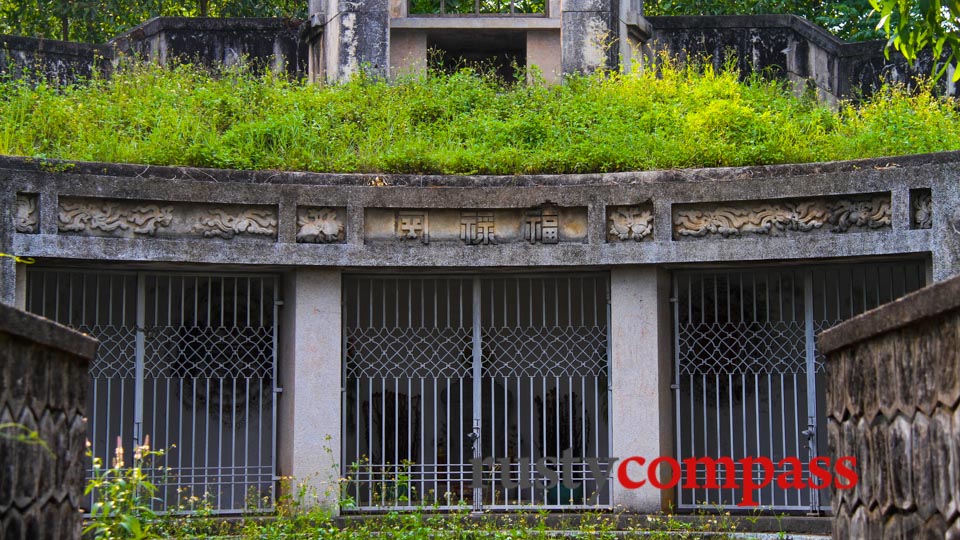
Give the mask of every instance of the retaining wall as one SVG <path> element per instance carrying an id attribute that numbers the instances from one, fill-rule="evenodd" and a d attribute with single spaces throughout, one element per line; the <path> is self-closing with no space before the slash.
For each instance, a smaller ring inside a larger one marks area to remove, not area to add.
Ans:
<path id="1" fill-rule="evenodd" d="M 859 481 L 853 490 L 833 490 L 834 538 L 894 539 L 960 538 L 960 395 L 960 278 L 953 278 L 921 290 L 828 330 L 819 337 L 820 350 L 828 356 L 827 377 L 828 438 L 831 456 L 856 456 Z"/>
<path id="2" fill-rule="evenodd" d="M 89 380 L 89 362 L 94 357 L 97 341 L 46 319 L 0 304 L 0 424 L 16 423 L 38 433 L 45 445 L 20 441 L 10 438 L 17 431 L 9 427 L 0 431 L 0 538 L 11 540 L 46 538 L 80 538 L 81 510 L 85 480 L 86 425 L 85 412 Z"/>

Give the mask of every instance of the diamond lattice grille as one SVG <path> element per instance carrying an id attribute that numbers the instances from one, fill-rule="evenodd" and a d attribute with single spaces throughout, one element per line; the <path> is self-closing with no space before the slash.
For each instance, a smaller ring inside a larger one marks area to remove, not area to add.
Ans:
<path id="1" fill-rule="evenodd" d="M 678 335 L 680 371 L 682 375 L 693 374 L 801 373 L 805 371 L 805 329 L 802 321 L 769 322 L 707 323 L 680 325 L 677 330 Z"/>
<path id="2" fill-rule="evenodd" d="M 97 339 L 99 343 L 96 356 L 90 367 L 90 376 L 95 379 L 105 379 L 110 378 L 125 379 L 134 378 L 136 373 L 136 329 L 132 327 L 107 325 L 82 325 L 74 327 L 77 331 L 87 334 Z"/>
<path id="3" fill-rule="evenodd" d="M 497 377 L 571 377 L 598 376 L 606 373 L 607 329 L 599 327 L 553 327 L 484 328 L 482 332 L 485 354 L 488 360 L 483 366 L 483 375 Z"/>
<path id="4" fill-rule="evenodd" d="M 457 378 L 469 376 L 472 362 L 472 328 L 410 328 L 387 327 L 383 328 L 347 328 L 346 377 L 394 377 Z"/>
<path id="5" fill-rule="evenodd" d="M 195 327 L 161 327 L 147 330 L 145 343 L 146 355 L 144 369 L 146 377 L 167 378 L 272 378 L 273 365 L 273 327 Z"/>

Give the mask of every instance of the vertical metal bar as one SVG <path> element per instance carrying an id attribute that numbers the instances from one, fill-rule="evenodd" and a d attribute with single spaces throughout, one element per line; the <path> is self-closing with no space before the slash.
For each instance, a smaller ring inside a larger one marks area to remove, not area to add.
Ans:
<path id="1" fill-rule="evenodd" d="M 473 362 L 472 366 L 473 384 L 473 408 L 474 444 L 476 449 L 482 449 L 482 394 L 482 360 L 481 309 L 481 280 L 475 276 L 472 281 L 473 287 L 473 303 L 472 307 L 473 321 L 473 337 L 472 341 L 473 347 Z M 482 511 L 482 490 L 479 486 L 475 486 L 473 492 L 474 499 L 473 504 L 474 511 Z M 474 457 L 478 457 L 475 450 Z"/>
<path id="2" fill-rule="evenodd" d="M 144 273 L 137 273 L 136 334 L 134 410 L 134 426 L 133 439 L 135 445 L 141 445 L 143 436 L 140 432 L 142 428 L 143 414 L 144 370 L 145 338 L 144 330 L 145 324 L 145 277 Z"/>
<path id="3" fill-rule="evenodd" d="M 805 354 L 805 359 L 807 394 L 807 429 L 802 433 L 807 437 L 808 451 L 808 457 L 811 461 L 816 455 L 817 405 L 815 334 L 813 306 L 813 279 L 812 272 L 808 270 L 804 272 Z M 819 506 L 818 491 L 810 487 L 810 512 L 819 512 Z"/>

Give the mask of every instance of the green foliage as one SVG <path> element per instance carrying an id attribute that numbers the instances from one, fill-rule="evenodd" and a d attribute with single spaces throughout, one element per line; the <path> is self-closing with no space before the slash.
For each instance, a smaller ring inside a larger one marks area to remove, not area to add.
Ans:
<path id="1" fill-rule="evenodd" d="M 850 41 L 859 41 L 882 38 L 882 34 L 875 29 L 880 18 L 873 10 L 869 0 L 716 0 L 646 0 L 644 4 L 645 15 L 745 15 L 768 14 L 792 14 L 800 16 L 826 28 L 842 39 Z"/>
<path id="2" fill-rule="evenodd" d="M 49 455 L 55 457 L 45 441 L 39 436 L 39 432 L 29 429 L 28 427 L 18 423 L 7 422 L 5 423 L 0 423 L 0 438 L 9 440 L 23 444 L 36 445 L 41 447 Z M 21 258 L 2 254 L 13 258 L 16 260 Z"/>
<path id="3" fill-rule="evenodd" d="M 122 539 L 139 540 L 157 538 L 155 530 L 157 517 L 150 504 L 157 488 L 148 478 L 145 471 L 154 457 L 160 457 L 164 453 L 150 450 L 148 437 L 143 446 L 136 447 L 132 466 L 127 467 L 124 461 L 124 453 L 119 436 L 112 466 L 106 469 L 97 457 L 93 461 L 93 474 L 85 490 L 85 495 L 95 494 L 96 501 L 91 508 L 89 521 L 84 529 L 84 533 L 92 533 L 96 538 L 105 540 Z"/>
<path id="4" fill-rule="evenodd" d="M 936 80 L 945 73 L 948 65 L 952 64 L 956 68 L 960 57 L 960 0 L 870 0 L 871 4 L 881 17 L 877 28 L 882 28 L 889 39 L 886 51 L 888 58 L 891 47 L 897 50 L 913 65 L 920 51 L 931 47 L 934 59 L 939 59 L 946 52 L 946 61 L 942 64 L 934 63 L 932 76 Z M 953 75 L 953 82 L 960 80 L 960 69 L 955 68 Z"/>
<path id="5" fill-rule="evenodd" d="M 506 14 L 511 12 L 528 14 L 545 12 L 546 0 L 482 0 L 478 3 L 473 0 L 411 0 L 409 6 L 409 13 L 414 14 Z"/>
<path id="6" fill-rule="evenodd" d="M 914 91 L 890 86 L 859 105 L 845 104 L 833 111 L 809 96 L 797 97 L 780 83 L 752 77 L 743 82 L 734 70 L 716 72 L 710 67 L 676 67 L 665 61 L 659 71 L 639 74 L 598 73 L 588 77 L 570 77 L 562 87 L 539 83 L 510 85 L 468 69 L 451 74 L 431 73 L 391 82 L 360 77 L 341 85 L 319 86 L 233 67 L 214 74 L 192 66 L 131 68 L 112 77 L 61 88 L 12 80 L 0 81 L 0 154 L 79 160 L 229 168 L 357 172 L 465 174 L 578 173 L 694 167 L 762 165 L 885 156 L 960 149 L 960 125 L 956 100 L 935 98 L 927 87 Z"/>
<path id="7" fill-rule="evenodd" d="M 27 2 L 22 0 L 0 0 L 0 34 L 13 34 L 97 43 L 102 43 L 133 27 L 142 23 L 153 17 L 162 16 L 194 17 L 199 16 L 226 17 L 304 17 L 307 4 L 306 0 L 136 0 L 36 0 Z"/>

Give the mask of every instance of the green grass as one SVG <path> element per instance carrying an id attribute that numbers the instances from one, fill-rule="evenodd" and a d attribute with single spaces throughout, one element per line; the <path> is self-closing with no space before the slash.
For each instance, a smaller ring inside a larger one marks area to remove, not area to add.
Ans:
<path id="1" fill-rule="evenodd" d="M 734 71 L 715 72 L 709 68 L 677 68 L 668 64 L 656 74 L 602 74 L 570 79 L 563 86 L 509 85 L 467 69 L 451 75 L 432 73 L 389 83 L 360 77 L 346 84 L 322 86 L 232 68 L 215 75 L 193 66 L 130 68 L 106 80 L 93 80 L 63 88 L 8 79 L 0 80 L 0 154 L 94 161 L 233 168 L 352 172 L 479 174 L 574 173 L 811 162 L 909 154 L 960 149 L 960 121 L 957 101 L 933 97 L 928 91 L 909 92 L 901 88 L 886 88 L 865 102 L 832 110 L 809 97 L 797 98 L 780 84 L 754 77 L 742 82 Z"/>

